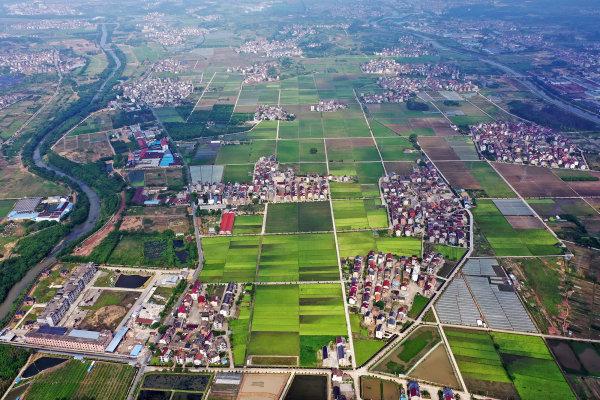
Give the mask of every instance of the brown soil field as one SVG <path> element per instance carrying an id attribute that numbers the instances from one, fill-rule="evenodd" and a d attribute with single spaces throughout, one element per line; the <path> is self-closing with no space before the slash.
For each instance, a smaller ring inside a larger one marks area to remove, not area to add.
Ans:
<path id="1" fill-rule="evenodd" d="M 583 276 L 596 282 L 600 281 L 600 251 L 586 248 L 572 243 L 566 243 L 567 247 L 575 256 L 571 262 L 575 265 L 578 272 Z"/>
<path id="2" fill-rule="evenodd" d="M 437 136 L 448 136 L 455 135 L 458 133 L 453 130 L 447 120 L 443 118 L 429 117 L 431 118 L 414 118 L 409 120 L 410 125 L 414 128 L 432 128 Z"/>
<path id="3" fill-rule="evenodd" d="M 102 158 L 113 156 L 115 154 L 107 135 L 107 132 L 99 132 L 90 134 L 83 134 L 75 136 L 67 136 L 60 139 L 53 148 L 58 154 L 75 162 L 82 163 L 87 163 L 94 162 Z"/>
<path id="4" fill-rule="evenodd" d="M 250 373 L 243 376 L 238 395 L 237 400 L 258 400 L 279 399 L 286 384 L 289 378 L 289 374 L 256 374 Z"/>
<path id="5" fill-rule="evenodd" d="M 578 371 L 583 372 L 582 366 L 577 357 L 567 342 L 563 340 L 556 340 L 552 339 L 547 341 L 549 347 L 552 352 L 556 358 L 561 367 L 569 370 L 573 372 Z"/>
<path id="6" fill-rule="evenodd" d="M 566 182 L 568 186 L 569 186 L 582 197 L 595 197 L 600 196 L 600 181 L 576 181 L 572 182 Z M 590 174 L 600 179 L 600 172 L 594 172 L 590 172 Z"/>
<path id="7" fill-rule="evenodd" d="M 127 231 L 161 232 L 168 230 L 172 230 L 176 233 L 188 234 L 190 230 L 190 224 L 187 216 L 167 215 L 157 216 L 159 215 L 144 215 L 142 216 L 125 216 L 121 225 L 120 230 Z"/>
<path id="8" fill-rule="evenodd" d="M 414 368 L 410 375 L 415 378 L 421 380 L 455 388 L 460 388 L 460 385 L 451 365 L 448 354 L 443 344 L 441 344 Z"/>
<path id="9" fill-rule="evenodd" d="M 415 163 L 411 162 L 384 162 L 386 170 L 390 173 L 394 172 L 401 176 L 407 177 L 413 170 Z"/>
<path id="10" fill-rule="evenodd" d="M 595 339 L 600 339 L 600 285 L 580 279 L 575 278 L 573 281 L 574 287 L 577 288 L 569 298 L 568 302 L 569 308 L 570 324 L 569 329 L 573 332 L 575 337 Z"/>
<path id="11" fill-rule="evenodd" d="M 381 391 L 381 384 L 380 386 L 381 381 L 378 379 L 366 377 L 361 377 L 360 379 L 361 397 L 366 400 L 382 400 Z"/>
<path id="12" fill-rule="evenodd" d="M 585 200 L 594 208 L 599 211 L 600 211 L 600 197 L 595 197 L 597 198 L 586 198 Z"/>
<path id="13" fill-rule="evenodd" d="M 498 382 L 474 380 L 464 376 L 465 383 L 468 389 L 473 393 L 485 396 L 490 396 L 494 398 L 506 400 L 516 400 L 520 399 L 513 384 L 511 383 Z"/>
<path id="14" fill-rule="evenodd" d="M 374 147 L 375 144 L 372 138 L 351 138 L 347 139 L 326 139 L 326 143 L 328 150 L 352 150 L 353 148 L 368 147 Z"/>
<path id="15" fill-rule="evenodd" d="M 103 330 L 105 329 L 113 331 L 125 316 L 128 310 L 126 307 L 118 305 L 112 305 L 110 306 L 103 307 L 90 314 L 79 324 L 78 328 L 89 330 Z"/>
<path id="16" fill-rule="evenodd" d="M 593 348 L 589 347 L 582 352 L 578 354 L 580 360 L 583 365 L 588 371 L 592 371 L 593 373 L 597 373 L 600 369 L 600 356 Z"/>
<path id="17" fill-rule="evenodd" d="M 96 53 L 99 51 L 98 46 L 94 42 L 84 39 L 65 39 L 48 43 L 56 47 L 56 45 L 70 48 L 77 52 L 85 53 L 89 52 L 92 53 Z"/>
<path id="18" fill-rule="evenodd" d="M 396 383 L 388 381 L 383 381 L 383 400 L 395 400 L 399 399 L 400 395 L 400 388 Z"/>
<path id="19" fill-rule="evenodd" d="M 452 187 L 457 188 L 481 190 L 481 186 L 477 180 L 472 175 L 463 161 L 446 161 L 444 162 L 436 162 L 436 165 L 444 176 L 449 182 Z"/>
<path id="20" fill-rule="evenodd" d="M 577 195 L 568 185 L 546 168 L 516 164 L 508 164 L 495 162 L 493 165 L 523 197 L 577 197 Z"/>
<path id="21" fill-rule="evenodd" d="M 400 135 L 406 134 L 407 133 L 411 131 L 411 127 L 407 125 L 399 124 L 387 124 L 386 126 L 391 129 L 396 133 Z"/>
<path id="22" fill-rule="evenodd" d="M 540 228 L 544 229 L 545 228 L 542 222 L 537 217 L 533 216 L 505 216 L 506 219 L 514 229 L 533 229 Z"/>
<path id="23" fill-rule="evenodd" d="M 424 137 L 419 137 L 418 142 L 425 152 L 433 161 L 442 160 L 458 161 L 461 159 L 459 157 L 449 144 L 443 137 L 437 136 L 422 136 Z"/>

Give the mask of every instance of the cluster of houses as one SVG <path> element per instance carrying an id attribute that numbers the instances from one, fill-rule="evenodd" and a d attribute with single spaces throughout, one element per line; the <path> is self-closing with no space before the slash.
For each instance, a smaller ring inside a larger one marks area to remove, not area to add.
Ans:
<path id="1" fill-rule="evenodd" d="M 311 105 L 310 110 L 314 112 L 334 112 L 340 110 L 347 109 L 348 105 L 342 101 L 336 100 L 322 100 L 316 105 Z"/>
<path id="2" fill-rule="evenodd" d="M 165 14 L 156 12 L 145 15 L 143 24 L 138 24 L 138 26 L 148 39 L 152 40 L 164 46 L 172 46 L 181 45 L 191 38 L 200 38 L 205 36 L 208 31 L 207 29 L 193 26 L 187 26 L 175 28 L 170 26 L 165 22 L 166 20 Z"/>
<path id="3" fill-rule="evenodd" d="M 66 73 L 77 68 L 83 67 L 86 63 L 85 58 L 81 57 L 68 56 L 56 50 L 28 51 L 24 50 L 22 51 L 5 51 L 0 53 L 0 68 L 7 68 L 9 72 L 15 74 L 17 73 L 26 75 L 55 73 L 58 67 L 62 73 Z"/>
<path id="4" fill-rule="evenodd" d="M 402 76 L 386 76 L 378 78 L 377 85 L 384 90 L 380 92 L 370 93 L 361 93 L 361 97 L 364 102 L 368 104 L 397 103 L 401 103 L 407 100 L 413 96 L 424 87 L 424 81 L 420 79 L 416 79 Z"/>
<path id="5" fill-rule="evenodd" d="M 254 201 L 262 202 L 288 202 L 323 201 L 329 199 L 329 186 L 327 178 L 317 175 L 298 176 L 292 167 L 282 171 L 274 155 L 261 157 L 255 165 L 252 182 L 248 184 L 234 183 L 197 183 L 192 186 L 192 190 L 197 193 L 199 205 L 209 208 L 213 206 L 241 205 L 248 204 Z"/>
<path id="6" fill-rule="evenodd" d="M 399 46 L 389 48 L 385 48 L 381 51 L 373 53 L 376 55 L 383 57 L 393 57 L 416 58 L 435 54 L 435 51 L 430 43 L 425 43 L 412 36 L 404 35 L 399 38 Z"/>
<path id="7" fill-rule="evenodd" d="M 259 39 L 257 40 L 247 42 L 236 49 L 236 53 L 255 54 L 270 58 L 293 57 L 297 57 L 302 55 L 302 51 L 297 45 L 297 41 L 289 39 L 287 40 L 273 40 Z"/>
<path id="8" fill-rule="evenodd" d="M 129 152 L 126 167 L 134 169 L 165 168 L 182 165 L 182 161 L 178 155 L 173 153 L 170 147 L 169 139 L 166 137 L 158 138 L 156 134 L 160 133 L 160 129 L 141 129 L 133 128 L 132 132 L 139 149 Z"/>
<path id="9" fill-rule="evenodd" d="M 8 93 L 10 94 L 0 95 L 0 110 L 10 106 L 16 103 L 26 97 L 26 95 L 19 93 Z"/>
<path id="10" fill-rule="evenodd" d="M 229 72 L 238 72 L 245 76 L 243 82 L 245 84 L 251 84 L 267 82 L 271 82 L 279 80 L 279 73 L 278 68 L 279 66 L 277 62 L 270 62 L 266 63 L 256 63 L 249 66 L 240 66 L 226 69 Z"/>
<path id="11" fill-rule="evenodd" d="M 194 87 L 192 81 L 169 78 L 145 78 L 123 83 L 120 86 L 122 94 L 116 96 L 116 101 L 113 105 L 128 111 L 138 110 L 145 106 L 154 108 L 158 107 L 173 106 L 181 105 L 182 101 L 192 94 Z"/>
<path id="12" fill-rule="evenodd" d="M 254 121 L 259 121 L 268 120 L 272 121 L 276 120 L 285 121 L 290 121 L 295 119 L 295 115 L 289 112 L 280 106 L 268 105 L 258 105 L 255 112 L 254 117 Z"/>
<path id="13" fill-rule="evenodd" d="M 347 342 L 346 338 L 339 336 L 327 345 L 322 347 L 321 350 L 322 366 L 336 369 L 339 368 L 345 368 L 351 366 L 351 354 L 348 342 Z"/>
<path id="14" fill-rule="evenodd" d="M 361 315 L 363 324 L 375 338 L 380 339 L 391 336 L 398 331 L 407 317 L 408 312 L 415 296 L 419 294 L 429 298 L 436 289 L 436 279 L 435 272 L 444 265 L 444 259 L 440 254 L 428 253 L 421 258 L 415 255 L 409 257 L 405 256 L 399 257 L 392 254 L 371 251 L 365 258 L 361 256 L 342 260 L 347 269 L 349 277 L 347 303 Z"/>
<path id="15" fill-rule="evenodd" d="M 168 73 L 177 74 L 183 71 L 183 66 L 180 61 L 172 58 L 167 58 L 161 60 L 154 64 L 153 71 L 157 73 Z"/>
<path id="16" fill-rule="evenodd" d="M 160 362 L 165 364 L 172 363 L 183 365 L 203 366 L 216 365 L 229 365 L 230 357 L 228 353 L 229 349 L 229 342 L 225 333 L 227 329 L 227 320 L 231 313 L 240 287 L 233 282 L 219 288 L 223 293 L 208 294 L 207 287 L 196 280 L 184 295 L 182 302 L 176 309 L 174 321 L 163 334 L 157 337 L 156 346 L 160 358 Z"/>
<path id="17" fill-rule="evenodd" d="M 3 5 L 4 6 L 8 15 L 27 16 L 47 15 L 60 16 L 69 16 L 80 15 L 81 13 L 71 6 L 65 3 L 52 2 L 51 3 L 38 0 L 36 1 L 26 1 Z"/>
<path id="18" fill-rule="evenodd" d="M 520 122 L 516 123 L 510 122 L 492 122 L 472 126 L 470 130 L 474 141 L 481 153 L 488 158 L 509 163 L 519 163 L 554 168 L 578 169 L 583 170 L 588 168 L 580 150 L 570 140 L 549 128 L 543 127 L 536 124 Z"/>
<path id="19" fill-rule="evenodd" d="M 67 281 L 46 306 L 43 312 L 38 316 L 37 321 L 39 324 L 43 324 L 51 326 L 56 326 L 66 314 L 70 307 L 94 276 L 97 271 L 97 266 L 91 263 L 80 265 L 71 273 Z"/>
<path id="20" fill-rule="evenodd" d="M 427 161 L 420 161 L 415 165 L 412 173 L 405 177 L 393 173 L 380 179 L 380 189 L 387 207 L 390 226 L 396 236 L 423 236 L 426 242 L 432 243 L 464 247 L 468 247 L 469 239 L 468 235 L 469 229 L 468 214 L 461 200 L 455 196 L 448 185 L 444 181 L 433 164 Z"/>
<path id="21" fill-rule="evenodd" d="M 12 221 L 22 221 L 26 220 L 38 222 L 45 221 L 49 221 L 60 222 L 73 208 L 73 204 L 70 197 L 60 196 L 54 196 L 45 198 L 40 197 L 24 198 L 17 201 L 5 219 Z"/>
<path id="22" fill-rule="evenodd" d="M 96 26 L 88 21 L 80 19 L 67 19 L 63 20 L 45 19 L 38 20 L 34 20 L 15 23 L 10 25 L 11 29 L 18 30 L 34 31 L 41 30 L 87 30 L 94 29 Z"/>
<path id="23" fill-rule="evenodd" d="M 367 104 L 398 103 L 404 102 L 426 87 L 434 90 L 442 90 L 453 91 L 461 93 L 478 91 L 478 87 L 470 81 L 461 79 L 458 70 L 443 64 L 399 64 L 395 60 L 385 59 L 372 60 L 362 66 L 364 72 L 385 75 L 377 79 L 377 84 L 383 90 L 375 93 L 361 93 L 362 100 Z"/>

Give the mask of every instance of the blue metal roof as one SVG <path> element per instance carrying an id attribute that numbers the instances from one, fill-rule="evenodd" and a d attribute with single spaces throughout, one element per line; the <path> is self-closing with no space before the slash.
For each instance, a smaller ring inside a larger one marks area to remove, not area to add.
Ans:
<path id="1" fill-rule="evenodd" d="M 68 334 L 68 336 L 93 340 L 97 340 L 99 337 L 100 333 L 95 331 L 72 329 Z"/>
<path id="2" fill-rule="evenodd" d="M 137 357 L 140 353 L 143 348 L 143 345 L 139 344 L 136 344 L 133 348 L 131 352 L 130 351 L 130 356 L 135 357 Z"/>
<path id="3" fill-rule="evenodd" d="M 113 353 L 116 349 L 128 331 L 130 329 L 127 327 L 123 327 L 118 330 L 113 338 L 104 351 L 108 352 Z"/>

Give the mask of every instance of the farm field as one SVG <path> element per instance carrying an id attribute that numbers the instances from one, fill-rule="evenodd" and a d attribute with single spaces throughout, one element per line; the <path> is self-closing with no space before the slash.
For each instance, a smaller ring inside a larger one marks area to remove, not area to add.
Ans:
<path id="1" fill-rule="evenodd" d="M 536 256 L 561 254 L 562 250 L 555 245 L 559 242 L 545 229 L 514 229 L 508 222 L 491 200 L 479 200 L 477 206 L 473 210 L 475 221 L 478 226 L 497 256 Z"/>
<path id="2" fill-rule="evenodd" d="M 260 234 L 262 229 L 263 220 L 264 216 L 261 214 L 257 214 L 255 215 L 236 215 L 234 224 L 233 233 L 238 235 L 243 234 Z"/>
<path id="3" fill-rule="evenodd" d="M 247 350 L 249 356 L 262 356 L 277 357 L 281 356 L 298 360 L 298 365 L 307 366 L 317 366 L 316 354 L 319 349 L 338 336 L 347 336 L 346 324 L 340 284 L 305 284 L 303 285 L 257 285 L 256 289 L 250 336 Z"/>
<path id="4" fill-rule="evenodd" d="M 430 350 L 437 344 L 441 342 L 441 337 L 436 327 L 430 327 L 424 326 L 418 328 L 408 336 L 396 347 L 390 350 L 389 354 L 371 368 L 372 370 L 395 375 L 406 373 Z"/>
<path id="5" fill-rule="evenodd" d="M 258 269 L 258 281 L 264 282 L 309 281 L 317 281 L 338 280 L 339 276 L 334 237 L 332 233 L 325 234 L 272 235 L 263 236 Z"/>
<path id="6" fill-rule="evenodd" d="M 174 235 L 167 232 L 161 234 L 153 233 L 114 232 L 103 241 L 100 246 L 110 246 L 113 242 L 115 236 L 118 236 L 118 241 L 113 246 L 107 259 L 109 264 L 136 266 L 161 267 L 188 267 L 194 265 L 197 258 L 195 242 L 184 239 L 176 239 Z"/>
<path id="7" fill-rule="evenodd" d="M 477 198 L 485 197 L 498 198 L 514 198 L 516 195 L 501 177 L 494 170 L 486 161 L 442 161 L 435 163 L 441 172 L 455 189 L 465 189 L 473 196 Z"/>
<path id="8" fill-rule="evenodd" d="M 250 282 L 254 281 L 256 273 L 256 266 L 260 248 L 260 236 L 236 236 L 232 237 L 220 236 L 218 237 L 207 237 L 202 239 L 202 244 L 205 257 L 205 262 L 200 276 L 203 281 L 210 282 Z"/>
<path id="9" fill-rule="evenodd" d="M 329 202 L 325 201 L 318 202 L 284 203 L 275 203 L 269 204 L 267 208 L 266 233 L 284 233 L 301 232 L 332 231 L 331 213 Z"/>
<path id="10" fill-rule="evenodd" d="M 58 367 L 45 371 L 34 376 L 25 395 L 27 399 L 38 400 L 51 400 L 59 398 L 125 398 L 131 382 L 135 373 L 134 367 L 126 364 L 109 363 L 97 361 L 92 366 L 90 361 L 69 360 Z"/>
<path id="11" fill-rule="evenodd" d="M 15 203 L 15 200 L 0 200 L 0 219 L 1 219 L 7 216 L 8 214 L 12 209 Z"/>
<path id="12" fill-rule="evenodd" d="M 386 342 L 384 340 L 376 339 L 369 333 L 369 330 L 361 325 L 361 318 L 360 314 L 350 313 L 350 319 L 355 355 L 357 365 L 361 365 L 368 361 L 369 359 L 385 346 Z"/>
<path id="13" fill-rule="evenodd" d="M 362 231 L 360 232 L 338 232 L 338 238 L 340 257 L 349 257 L 368 254 L 372 250 L 384 252 L 389 252 L 398 255 L 421 255 L 422 242 L 420 238 L 408 237 L 395 237 L 387 236 L 387 232 L 383 233 L 370 231 Z"/>
<path id="14" fill-rule="evenodd" d="M 385 206 L 382 205 L 380 199 L 359 199 L 353 200 L 352 199 L 333 201 L 333 211 L 337 231 L 364 229 L 369 229 L 386 228 L 388 225 L 387 212 Z"/>
<path id="15" fill-rule="evenodd" d="M 574 399 L 575 397 L 545 344 L 542 338 L 531 336 L 494 332 L 490 334 L 483 332 L 452 329 L 445 329 L 452 350 L 457 360 L 459 368 L 470 390 L 480 394 L 503 398 L 514 398 L 518 397 L 524 400 L 535 399 L 542 397 L 550 399 Z"/>

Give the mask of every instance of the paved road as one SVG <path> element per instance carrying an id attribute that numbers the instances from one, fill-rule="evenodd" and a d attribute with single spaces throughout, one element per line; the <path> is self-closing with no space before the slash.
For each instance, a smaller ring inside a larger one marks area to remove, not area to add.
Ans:
<path id="1" fill-rule="evenodd" d="M 36 166 L 43 169 L 54 172 L 58 176 L 68 178 L 77 183 L 88 198 L 90 203 L 90 209 L 86 220 L 81 224 L 76 226 L 72 230 L 50 253 L 45 259 L 29 270 L 23 278 L 12 287 L 3 303 L 0 306 L 0 320 L 10 313 L 14 301 L 18 298 L 19 294 L 31 284 L 41 272 L 51 266 L 56 260 L 57 254 L 61 251 L 69 244 L 88 234 L 95 228 L 100 216 L 100 201 L 96 192 L 83 181 L 60 170 L 46 163 L 40 150 L 42 145 L 48 140 L 48 136 L 44 136 L 37 144 L 33 156 L 33 160 Z M 107 82 L 114 76 L 114 74 L 121 64 L 116 55 L 106 44 L 107 38 L 106 26 L 102 25 L 101 47 L 115 59 L 115 66 L 112 73 L 106 80 L 101 87 L 98 92 L 102 90 Z"/>

